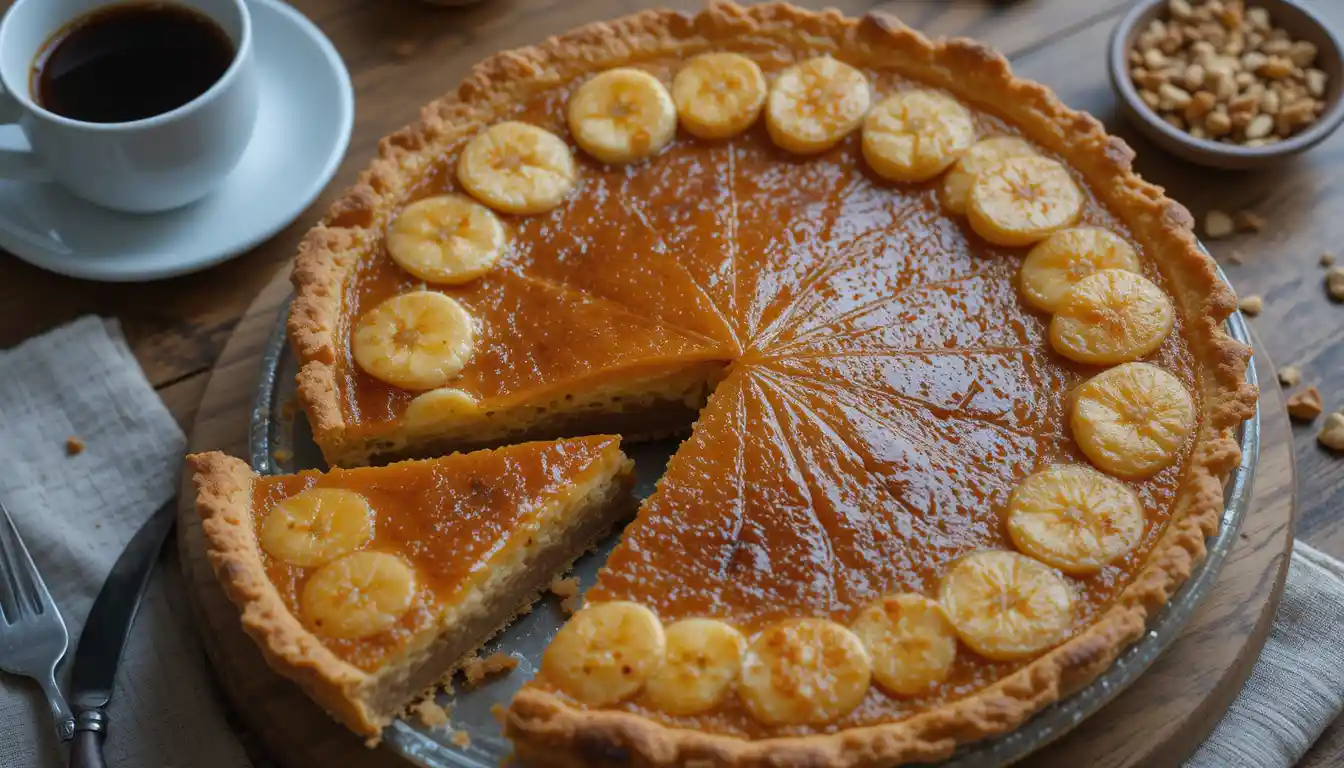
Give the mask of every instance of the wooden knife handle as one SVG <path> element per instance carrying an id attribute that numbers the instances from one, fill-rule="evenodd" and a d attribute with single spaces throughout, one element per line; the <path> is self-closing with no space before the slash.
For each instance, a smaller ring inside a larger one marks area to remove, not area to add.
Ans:
<path id="1" fill-rule="evenodd" d="M 71 742 L 69 768 L 106 768 L 102 748 L 102 734 L 94 731 L 80 730 L 75 733 Z"/>
<path id="2" fill-rule="evenodd" d="M 69 768 L 106 768 L 103 753 L 103 742 L 107 720 L 105 713 L 99 708 L 82 709 L 76 716 L 75 731 L 71 741 L 69 757 Z"/>

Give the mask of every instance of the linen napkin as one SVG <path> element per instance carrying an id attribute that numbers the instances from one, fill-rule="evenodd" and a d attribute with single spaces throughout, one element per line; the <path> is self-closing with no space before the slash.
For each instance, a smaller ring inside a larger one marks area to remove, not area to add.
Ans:
<path id="1" fill-rule="evenodd" d="M 108 571 L 143 520 L 174 495 L 185 446 L 183 434 L 137 365 L 116 323 L 88 316 L 0 354 L 0 493 L 65 620 L 71 640 L 68 654 L 73 655 L 81 628 Z M 161 567 L 150 583 L 120 665 L 109 712 L 109 736 L 104 746 L 108 765 L 142 768 L 247 768 L 249 761 L 228 727 L 191 620 L 170 607 L 167 579 Z M 45 698 L 32 682 L 0 672 L 0 766 L 7 768 L 58 768 L 67 760 L 56 739 Z M 83 452 L 69 456 L 66 443 L 71 436 L 83 442 Z M 68 692 L 69 655 L 59 683 Z"/>
<path id="2" fill-rule="evenodd" d="M 0 492 L 64 616 L 71 635 L 71 654 L 87 613 L 108 570 L 141 522 L 174 493 L 186 440 L 137 365 L 115 322 L 86 317 L 0 354 Z M 1344 706 L 1344 565 L 1301 542 L 1296 546 L 1277 619 L 1248 683 L 1206 743 L 1185 763 L 1188 768 L 1287 768 L 1295 764 Z M 160 570 L 150 584 L 118 672 L 117 686 L 109 709 L 110 735 L 105 747 L 109 765 L 154 768 L 249 768 L 249 761 L 229 729 L 192 622 L 169 605 L 168 581 Z M 57 768 L 63 764 L 42 693 L 26 680 L 0 673 L 0 766 L 7 768 Z M 86 448 L 79 455 L 67 456 L 66 438 L 81 438 Z"/>

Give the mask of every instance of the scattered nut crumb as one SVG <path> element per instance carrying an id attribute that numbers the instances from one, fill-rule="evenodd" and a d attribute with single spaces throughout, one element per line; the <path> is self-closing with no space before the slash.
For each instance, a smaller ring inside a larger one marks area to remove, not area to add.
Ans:
<path id="1" fill-rule="evenodd" d="M 432 728 L 446 726 L 449 722 L 449 710 L 435 702 L 432 694 L 411 706 L 411 712 L 426 726 Z"/>
<path id="2" fill-rule="evenodd" d="M 1318 441 L 1324 446 L 1332 450 L 1344 452 L 1344 413 L 1336 412 L 1330 414 L 1326 419 L 1318 435 Z"/>
<path id="3" fill-rule="evenodd" d="M 68 436 L 65 442 L 65 449 L 67 456 L 75 456 L 81 454 L 85 448 L 85 444 L 83 440 L 76 436 Z"/>
<path id="4" fill-rule="evenodd" d="M 1233 265 L 1242 265 L 1244 262 L 1243 257 L 1240 251 L 1233 250 L 1228 254 L 1227 261 Z"/>
<path id="5" fill-rule="evenodd" d="M 1246 232 L 1257 233 L 1263 230 L 1267 223 L 1263 217 L 1249 210 L 1244 210 L 1236 213 L 1234 218 L 1236 229 L 1241 232 Z"/>
<path id="6" fill-rule="evenodd" d="M 455 730 L 451 740 L 454 745 L 462 749 L 466 749 L 470 746 L 471 740 L 469 734 L 463 730 Z"/>
<path id="7" fill-rule="evenodd" d="M 1301 376 L 1300 368 L 1289 365 L 1283 367 L 1278 370 L 1277 375 L 1280 384 L 1285 387 L 1291 387 L 1295 386 L 1300 382 Z"/>
<path id="8" fill-rule="evenodd" d="M 1290 416 L 1294 419 L 1305 421 L 1311 421 L 1322 413 L 1323 405 L 1320 394 L 1316 387 L 1310 386 L 1305 390 L 1291 395 L 1287 401 L 1287 409 Z"/>
<path id="9" fill-rule="evenodd" d="M 1205 220 L 1205 234 L 1211 239 L 1218 239 L 1230 236 L 1235 230 L 1235 225 L 1231 216 L 1225 212 L 1217 209 L 1212 209 L 1207 212 Z"/>
<path id="10" fill-rule="evenodd" d="M 1320 266 L 1325 267 L 1331 267 L 1335 262 L 1336 258 L 1334 253 L 1330 252 L 1326 252 L 1321 254 L 1319 261 Z"/>
<path id="11" fill-rule="evenodd" d="M 291 450 L 283 448 L 278 448 L 274 450 L 272 455 L 275 461 L 280 462 L 288 462 L 295 456 Z"/>
<path id="12" fill-rule="evenodd" d="M 473 658 L 462 667 L 468 688 L 475 687 L 491 675 L 506 673 L 517 667 L 518 659 L 502 653 L 495 653 L 483 659 Z"/>
<path id="13" fill-rule="evenodd" d="M 582 604 L 579 580 L 575 577 L 562 578 L 557 576 L 551 583 L 550 591 L 558 597 L 562 597 L 561 608 L 569 615 L 575 614 Z"/>
<path id="14" fill-rule="evenodd" d="M 1327 292 L 1332 299 L 1336 301 L 1344 302 L 1344 267 L 1333 266 L 1328 269 L 1325 277 Z"/>
<path id="15" fill-rule="evenodd" d="M 1286 29 L 1275 26 L 1268 11 L 1260 7 L 1246 8 L 1243 0 L 1167 0 L 1167 17 L 1152 20 L 1139 34 L 1128 56 L 1131 78 L 1144 104 L 1169 124 L 1199 139 L 1246 146 L 1265 146 L 1293 136 L 1314 123 L 1324 111 L 1330 76 L 1316 65 L 1317 47 L 1308 41 L 1294 40 Z"/>
<path id="16" fill-rule="evenodd" d="M 1241 299 L 1239 305 L 1240 310 L 1247 315 L 1254 316 L 1259 315 L 1263 308 L 1263 299 L 1258 295 L 1250 295 Z"/>

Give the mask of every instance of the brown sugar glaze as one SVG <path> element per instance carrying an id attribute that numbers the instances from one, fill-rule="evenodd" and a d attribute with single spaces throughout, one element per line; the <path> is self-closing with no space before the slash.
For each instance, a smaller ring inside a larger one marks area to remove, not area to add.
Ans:
<path id="1" fill-rule="evenodd" d="M 777 150 L 759 124 L 743 136 L 717 143 L 682 135 L 658 157 L 625 167 L 605 167 L 577 151 L 580 184 L 571 199 L 547 215 L 505 218 L 512 242 L 493 273 L 465 287 L 449 289 L 482 324 L 474 358 L 453 385 L 485 398 L 513 399 L 576 378 L 619 374 L 628 368 L 721 359 L 729 368 L 658 487 L 610 559 L 588 600 L 631 599 L 651 606 L 666 623 L 692 616 L 722 617 L 750 634 L 775 619 L 818 615 L 844 623 L 882 593 L 907 591 L 931 594 L 950 561 L 974 550 L 1011 547 L 1001 518 L 1009 493 L 1021 478 L 1053 462 L 1086 462 L 1068 433 L 1064 403 L 1067 391 L 1101 369 L 1072 363 L 1051 352 L 1044 315 L 1028 309 L 1017 294 L 1016 275 L 1027 250 L 990 246 L 938 205 L 939 178 L 927 184 L 884 183 L 864 168 L 856 134 L 821 156 L 796 157 Z M 962 648 L 952 678 L 926 697 L 895 698 L 874 687 L 856 711 L 825 727 L 765 727 L 751 719 L 734 698 L 710 715 L 673 718 L 635 700 L 617 706 L 668 724 L 753 737 L 828 731 L 892 721 L 975 691 L 1027 663 L 991 663 Z M 1068 577 L 1077 594 L 1075 632 L 1091 623 L 1131 579 L 1164 529 L 1190 446 L 1178 462 L 1148 480 L 1131 483 L 1147 511 L 1149 527 L 1140 549 L 1088 579 Z M 411 396 L 358 372 L 346 357 L 342 382 L 348 419 L 369 426 L 397 417 Z M 422 287 L 379 250 L 367 257 L 347 298 L 353 317 L 389 296 Z M 563 118 L 567 89 L 556 89 L 517 106 L 511 116 L 567 136 Z M 1179 319 L 1168 340 L 1149 360 L 1177 375 L 1197 399 L 1200 391 Z M 410 199 L 457 191 L 454 147 L 424 177 Z M 1077 179 L 1087 198 L 1081 223 L 1130 234 Z M 973 109 L 980 138 L 1019 133 L 993 114 Z M 888 73 L 868 72 L 876 100 L 911 83 Z M 675 61 L 640 64 L 670 83 Z M 804 54 L 756 56 L 767 71 Z M 1148 278 L 1166 284 L 1152 263 L 1144 260 Z"/>
<path id="2" fill-rule="evenodd" d="M 259 478 L 254 488 L 253 508 L 261 521 L 275 503 L 311 487 L 332 487 L 356 491 L 368 500 L 375 513 L 374 537 L 365 549 L 399 554 L 414 568 L 419 589 L 412 608 L 393 629 L 364 639 L 339 639 L 317 635 L 340 658 L 368 672 L 375 669 L 440 619 L 443 608 L 454 603 L 486 570 L 500 552 L 529 534 L 542 507 L 574 484 L 588 479 L 619 446 L 619 438 L 599 436 L 553 443 L 530 443 L 427 461 L 406 462 L 381 468 L 333 469 L 325 475 L 315 471 Z M 300 617 L 299 594 L 314 570 L 284 563 L 261 552 L 269 576 L 292 613 Z"/>

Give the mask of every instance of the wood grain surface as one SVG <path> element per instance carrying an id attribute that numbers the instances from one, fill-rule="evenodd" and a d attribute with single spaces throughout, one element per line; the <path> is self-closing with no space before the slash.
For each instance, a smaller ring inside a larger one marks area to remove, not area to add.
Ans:
<path id="1" fill-rule="evenodd" d="M 699 0 L 490 0 L 469 9 L 443 10 L 408 0 L 292 0 L 331 37 L 350 69 L 358 97 L 354 137 L 344 165 L 325 194 L 294 225 L 248 255 L 200 274 L 149 284 L 108 286 L 51 275 L 0 252 L 0 348 L 88 312 L 120 317 L 138 359 L 181 425 L 191 425 L 206 387 L 209 369 L 259 291 L 292 255 L 297 240 L 330 200 L 371 159 L 379 137 L 412 120 L 422 104 L 454 86 L 473 63 L 499 49 L 532 43 L 576 25 L 657 5 L 694 9 Z M 1091 111 L 1138 150 L 1140 171 L 1202 216 L 1209 208 L 1256 210 L 1269 222 L 1262 233 L 1209 243 L 1241 294 L 1263 295 L 1267 308 L 1253 323 L 1266 350 L 1277 362 L 1303 367 L 1305 382 L 1319 385 L 1328 408 L 1344 408 L 1344 306 L 1327 301 L 1317 260 L 1323 251 L 1344 253 L 1344 148 L 1344 131 L 1309 153 L 1278 168 L 1248 173 L 1215 172 L 1184 164 L 1145 142 L 1120 121 L 1105 72 L 1104 43 L 1128 0 L 898 0 L 894 2 L 796 0 L 804 6 L 833 5 L 853 14 L 879 8 L 932 35 L 967 35 L 985 41 L 1009 56 L 1018 72 L 1052 86 L 1068 104 Z M 1294 451 L 1298 467 L 1299 537 L 1337 556 L 1344 556 L 1344 529 L 1337 512 L 1344 507 L 1344 457 L 1326 452 L 1315 443 L 1315 426 L 1293 426 Z M 1311 768 L 1344 765 L 1344 729 L 1337 723 L 1302 764 Z M 1344 28 L 1344 1 L 1302 0 L 1341 32 Z"/>
<path id="2" fill-rule="evenodd" d="M 1261 459 L 1247 516 L 1217 585 L 1175 642 L 1133 686 L 1068 736 L 1022 764 L 1029 766 L 1087 765 L 1091 768 L 1145 768 L 1178 765 L 1203 740 L 1244 683 L 1268 633 L 1286 575 L 1293 538 L 1295 491 L 1292 438 L 1279 389 L 1265 386 L 1261 393 L 1262 429 Z M 385 748 L 365 749 L 358 738 L 331 720 L 292 684 L 269 671 L 254 643 L 240 629 L 237 611 L 223 593 L 210 567 L 188 477 L 183 478 L 177 532 L 185 590 L 207 651 L 230 706 L 246 732 L 257 740 L 250 751 L 258 765 L 291 768 L 332 765 L 353 768 L 391 768 L 407 765 Z M 282 269 L 258 295 L 227 343 L 206 386 L 189 440 L 189 451 L 221 450 L 239 456 L 249 455 L 248 431 L 263 350 L 275 327 L 288 294 L 287 271 Z M 1273 377 L 1267 355 L 1256 359 L 1261 380 Z"/>

